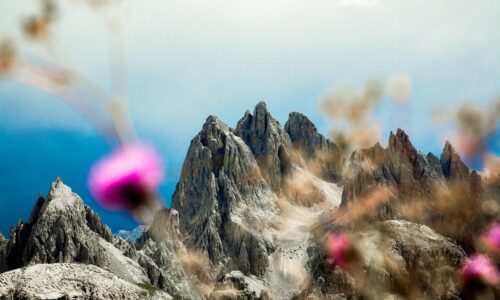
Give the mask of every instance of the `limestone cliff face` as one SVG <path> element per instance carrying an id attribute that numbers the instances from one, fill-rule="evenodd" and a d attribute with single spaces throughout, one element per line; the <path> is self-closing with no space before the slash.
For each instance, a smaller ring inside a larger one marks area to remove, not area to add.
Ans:
<path id="1" fill-rule="evenodd" d="M 26 269 L 18 269 L 0 274 L 0 298 L 7 300 L 38 300 L 61 299 L 105 299 L 116 300 L 120 299 L 139 300 L 169 300 L 173 298 L 166 293 L 145 285 L 138 285 L 119 278 L 112 273 L 92 265 L 63 263 L 56 263 L 54 264 L 39 264 L 27 267 Z"/>
<path id="2" fill-rule="evenodd" d="M 370 192 L 382 187 L 389 188 L 392 193 L 378 207 L 378 217 L 382 219 L 408 219 L 421 223 L 427 224 L 441 233 L 456 239 L 468 250 L 472 250 L 472 237 L 478 229 L 471 225 L 475 220 L 482 196 L 482 180 L 476 171 L 471 171 L 462 161 L 450 143 L 447 142 L 439 159 L 431 153 L 424 156 L 414 148 L 405 132 L 399 129 L 396 134 L 391 133 L 388 147 L 384 148 L 379 144 L 367 149 L 356 150 L 351 156 L 347 170 L 344 176 L 344 187 L 341 206 L 346 207 L 370 196 Z M 417 208 L 421 212 L 416 216 L 411 216 Z"/>
<path id="3" fill-rule="evenodd" d="M 228 264 L 247 272 L 262 274 L 267 264 L 268 244 L 260 235 L 261 229 L 269 221 L 265 216 L 273 212 L 272 195 L 270 187 L 264 178 L 250 147 L 225 124 L 215 117 L 211 116 L 207 120 L 202 130 L 191 142 L 171 206 L 180 213 L 180 231 L 189 238 L 189 245 L 206 253 L 215 266 Z M 259 118 L 266 118 L 261 116 L 259 111 Z"/>
<path id="4" fill-rule="evenodd" d="M 384 148 L 379 144 L 367 149 L 356 150 L 351 156 L 347 172 L 344 179 L 345 185 L 342 200 L 343 206 L 362 197 L 367 190 L 376 186 L 391 186 L 397 194 L 396 197 L 400 200 L 423 198 L 434 199 L 444 190 L 448 188 L 447 183 L 459 183 L 467 185 L 467 193 L 479 195 L 481 187 L 481 181 L 477 173 L 468 169 L 450 144 L 446 143 L 440 160 L 431 153 L 425 156 L 414 148 L 405 132 L 399 129 L 395 135 L 391 132 L 388 148 Z"/>
<path id="5" fill-rule="evenodd" d="M 285 171 L 287 158 L 289 154 L 288 152 L 292 143 L 287 133 L 275 119 L 271 115 L 268 111 L 265 103 L 261 102 L 256 105 L 253 115 L 247 111 L 242 119 L 238 123 L 235 132 L 248 146 L 251 150 L 262 171 L 264 178 L 269 182 L 271 187 L 275 191 L 279 191 L 281 184 L 282 176 Z"/>
<path id="6" fill-rule="evenodd" d="M 391 132 L 389 140 L 389 144 L 388 148 L 384 148 L 378 143 L 374 146 L 370 148 L 357 150 L 351 155 L 348 168 L 344 180 L 344 191 L 342 197 L 342 206 L 346 206 L 350 202 L 363 197 L 368 191 L 377 187 L 386 186 L 392 188 L 396 193 L 396 198 L 401 199 L 406 199 L 409 197 L 419 197 L 434 198 L 436 193 L 440 188 L 444 188 L 444 178 L 441 171 L 435 168 L 435 160 L 429 161 L 427 157 L 420 153 L 414 148 L 405 132 L 399 129 L 395 135 Z M 390 211 L 390 215 L 397 213 L 398 212 Z"/>
<path id="7" fill-rule="evenodd" d="M 53 291 L 63 295 L 77 287 L 50 281 L 58 276 L 57 272 L 78 278 L 78 273 L 68 274 L 74 271 L 78 272 L 80 267 L 64 263 L 77 263 L 96 266 L 95 270 L 91 268 L 82 270 L 81 278 L 75 282 L 81 282 L 83 296 L 93 292 L 106 298 L 109 293 L 104 287 L 107 281 L 128 290 L 130 296 L 119 296 L 125 299 L 147 299 L 152 289 L 169 293 L 157 293 L 163 296 L 157 299 L 170 299 L 170 295 L 187 299 L 202 299 L 197 289 L 192 283 L 181 262 L 180 253 L 184 246 L 180 235 L 178 214 L 173 210 L 163 209 L 158 212 L 154 221 L 142 235 L 136 245 L 118 236 L 113 236 L 110 230 L 101 220 L 99 216 L 83 203 L 82 199 L 58 179 L 53 184 L 46 198 L 39 196 L 27 223 L 20 221 L 17 227 L 11 229 L 10 240 L 0 237 L 0 271 L 6 271 L 34 265 L 56 264 L 38 269 L 51 278 L 40 280 L 52 285 Z M 29 289 L 24 290 L 16 280 L 8 290 L 0 292 L 0 297 L 5 296 L 9 299 L 10 295 L 18 290 L 29 295 L 26 299 L 39 299 L 29 293 L 37 291 L 29 286 L 39 281 L 31 275 L 27 279 Z M 86 278 L 87 273 L 98 278 L 105 277 L 102 286 Z M 103 269 L 112 273 L 117 278 L 109 281 Z M 134 296 L 136 291 L 145 292 L 142 296 Z M 137 288 L 137 284 L 147 287 L 145 289 Z M 115 295 L 128 294 L 126 290 Z"/>
<path id="8" fill-rule="evenodd" d="M 145 270 L 151 282 L 151 284 L 174 295 L 183 299 L 201 299 L 201 295 L 191 279 L 192 279 L 185 269 L 182 260 L 187 254 L 182 241 L 182 237 L 179 231 L 179 216 L 178 212 L 172 209 L 164 208 L 157 212 L 153 222 L 139 239 L 135 246 L 137 250 L 134 254 L 134 257 Z"/>
<path id="9" fill-rule="evenodd" d="M 344 161 L 337 146 L 320 134 L 312 122 L 301 113 L 291 113 L 283 129 L 268 111 L 264 103 L 258 103 L 252 114 L 248 111 L 233 129 L 214 116 L 208 117 L 201 130 L 191 141 L 170 208 L 159 209 L 151 225 L 142 227 L 133 239 L 126 233 L 115 236 L 93 211 L 59 179 L 55 181 L 46 197 L 40 196 L 36 202 L 29 220 L 12 228 L 8 240 L 0 234 L 0 272 L 11 271 L 0 275 L 0 299 L 16 299 L 20 292 L 27 299 L 39 299 L 31 295 L 56 295 L 63 300 L 75 295 L 130 299 L 232 299 L 309 299 L 380 298 L 451 299 L 457 295 L 457 284 L 452 278 L 465 256 L 463 248 L 472 247 L 472 236 L 475 229 L 463 220 L 473 220 L 482 193 L 482 181 L 477 173 L 468 169 L 450 144 L 446 143 L 441 157 L 418 152 L 402 129 L 391 135 L 387 149 L 378 144 L 370 148 L 357 150 L 351 155 L 345 172 L 341 173 Z M 323 238 L 340 228 L 351 234 L 363 249 L 363 270 L 367 280 L 360 284 L 349 274 L 333 267 L 326 256 Z M 382 186 L 389 189 L 388 199 L 375 209 L 377 216 L 364 222 L 355 222 L 346 211 Z M 417 219 L 407 215 L 407 207 L 421 203 L 422 212 Z M 485 192 L 487 197 L 498 201 L 498 184 L 491 184 Z M 63 282 L 60 273 L 71 280 Z M 447 228 L 458 229 L 450 233 Z M 367 288 L 359 289 L 366 282 Z"/>
<path id="10" fill-rule="evenodd" d="M 315 126 L 305 115 L 295 112 L 291 112 L 284 128 L 291 140 L 295 149 L 299 152 L 306 161 L 311 163 L 315 174 L 329 181 L 340 181 L 343 159 L 339 149 L 337 145 L 320 134 Z"/>
<path id="11" fill-rule="evenodd" d="M 288 191 L 290 185 L 298 185 L 295 181 L 288 180 L 298 170 L 307 169 L 305 162 L 316 160 L 322 168 L 317 175 L 325 180 L 322 186 L 328 186 L 328 182 L 338 180 L 338 163 L 341 159 L 337 146 L 318 133 L 314 125 L 303 115 L 296 113 L 291 114 L 284 130 L 268 111 L 265 103 L 261 102 L 256 105 L 253 114 L 247 111 L 234 130 L 212 115 L 207 119 L 200 133 L 191 142 L 171 206 L 180 213 L 180 232 L 186 236 L 190 247 L 204 252 L 215 267 L 219 266 L 224 271 L 239 270 L 245 274 L 264 275 L 269 264 L 268 257 L 274 250 L 273 233 L 277 224 L 277 216 L 279 212 L 275 204 L 275 197 L 292 194 Z M 318 192 L 322 198 L 327 196 Z M 321 199 L 311 201 L 321 202 Z"/>
<path id="12" fill-rule="evenodd" d="M 2 234 L 0 232 L 0 273 L 6 271 L 7 269 L 7 263 L 6 256 L 7 244 L 8 242 Z"/>
<path id="13" fill-rule="evenodd" d="M 482 182 L 479 174 L 475 171 L 471 171 L 463 162 L 460 157 L 451 144 L 447 141 L 441 155 L 440 161 L 444 177 L 452 184 L 460 186 L 461 192 L 475 197 L 471 197 L 471 201 L 480 197 L 482 193 Z"/>
<path id="14" fill-rule="evenodd" d="M 80 197 L 72 192 L 70 188 L 57 179 L 53 184 L 46 198 L 40 196 L 34 207 L 29 220 L 24 224 L 21 220 L 17 227 L 11 229 L 10 237 L 5 249 L 5 269 L 9 270 L 35 264 L 50 263 L 78 262 L 95 265 L 109 270 L 124 279 L 133 282 L 140 282 L 149 283 L 149 280 L 138 263 L 124 256 L 113 246 L 111 231 L 90 208 L 85 205 Z"/>
<path id="15" fill-rule="evenodd" d="M 322 247 L 314 244 L 309 247 L 309 264 L 313 278 L 310 288 L 305 289 L 296 299 L 309 299 L 315 297 L 323 299 L 458 299 L 459 291 L 459 285 L 453 278 L 466 256 L 464 250 L 450 239 L 440 235 L 427 226 L 398 220 L 389 220 L 381 222 L 376 222 L 357 230 L 354 238 L 358 245 L 367 251 L 362 252 L 362 263 L 365 271 L 364 286 L 355 293 L 353 286 L 359 283 L 348 273 L 337 267 L 332 267 Z"/>

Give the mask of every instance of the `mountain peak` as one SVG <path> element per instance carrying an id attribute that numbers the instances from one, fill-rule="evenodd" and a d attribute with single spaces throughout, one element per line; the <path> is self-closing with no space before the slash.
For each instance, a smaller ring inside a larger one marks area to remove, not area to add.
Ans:
<path id="1" fill-rule="evenodd" d="M 222 121 L 216 116 L 214 115 L 210 115 L 206 120 L 204 124 L 203 123 L 202 131 L 206 131 L 211 130 L 214 128 L 216 128 L 220 129 L 224 131 L 229 131 L 229 126 Z"/>
<path id="2" fill-rule="evenodd" d="M 418 155 L 417 151 L 411 142 L 409 137 L 403 129 L 397 129 L 395 136 L 392 131 L 390 134 L 389 141 L 389 151 L 394 154 L 401 158 L 405 159 L 409 159 L 410 162 L 414 162 Z"/>
<path id="3" fill-rule="evenodd" d="M 442 167 L 443 173 L 446 178 L 454 179 L 457 178 L 464 178 L 469 177 L 470 171 L 463 161 L 461 160 L 460 156 L 456 151 L 453 146 L 449 141 L 446 141 L 443 151 L 441 155 L 440 160 Z"/>
<path id="4" fill-rule="evenodd" d="M 265 101 L 260 101 L 260 103 L 259 101 L 255 107 L 255 112 L 263 112 L 261 111 L 267 112 L 267 105 Z"/>
<path id="5" fill-rule="evenodd" d="M 453 146 L 449 140 L 446 140 L 445 145 L 443 149 L 443 154 L 446 155 L 458 155 Z"/>
<path id="6" fill-rule="evenodd" d="M 279 190 L 281 185 L 281 165 L 278 151 L 281 149 L 281 153 L 292 145 L 290 138 L 286 132 L 267 110 L 267 106 L 265 102 L 259 102 L 255 107 L 253 115 L 246 113 L 238 123 L 234 133 L 240 137 L 251 150 L 262 171 L 264 177 L 270 181 L 273 190 Z"/>
<path id="7" fill-rule="evenodd" d="M 315 136 L 319 134 L 316 127 L 306 116 L 301 113 L 297 112 L 291 112 L 287 121 L 285 124 L 285 129 L 294 143 L 299 137 L 298 134 L 301 133 L 301 135 L 308 134 L 306 135 Z"/>
<path id="8" fill-rule="evenodd" d="M 389 147 L 392 148 L 397 148 L 399 144 L 400 145 L 412 145 L 408 135 L 407 135 L 405 131 L 399 128 L 398 128 L 395 135 L 391 130 L 389 138 Z"/>
<path id="9" fill-rule="evenodd" d="M 62 177 L 56 177 L 55 181 L 52 183 L 51 187 L 47 196 L 47 201 L 50 201 L 55 198 L 64 198 L 71 195 L 72 191 L 70 187 L 64 184 L 61 178 Z"/>
<path id="10" fill-rule="evenodd" d="M 307 116 L 297 112 L 291 112 L 284 128 L 288 134 L 295 149 L 297 149 L 304 157 L 305 161 L 311 161 L 317 171 L 317 175 L 322 178 L 329 180 L 338 181 L 340 178 L 342 159 L 340 151 L 336 144 L 332 142 L 319 133 L 316 127 Z"/>

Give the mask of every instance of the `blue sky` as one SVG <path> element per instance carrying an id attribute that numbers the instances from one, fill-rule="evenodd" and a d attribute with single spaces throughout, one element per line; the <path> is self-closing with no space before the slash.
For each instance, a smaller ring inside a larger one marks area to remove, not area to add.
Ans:
<path id="1" fill-rule="evenodd" d="M 385 140 L 389 131 L 399 126 L 408 130 L 415 145 L 423 152 L 440 152 L 447 133 L 432 128 L 430 112 L 437 107 L 448 114 L 457 103 L 466 100 L 484 105 L 500 92 L 500 2 L 492 0 L 475 1 L 449 0 L 434 1 L 336 0 L 241 1 L 237 0 L 193 1 L 174 1 L 136 0 L 126 2 L 123 8 L 125 16 L 128 93 L 132 117 L 141 136 L 157 145 L 167 164 L 167 177 L 161 191 L 165 202 L 169 203 L 190 139 L 198 132 L 207 116 L 214 113 L 233 127 L 246 109 L 251 109 L 259 100 L 265 100 L 274 115 L 283 125 L 290 111 L 300 111 L 309 116 L 323 133 L 328 134 L 331 125 L 318 111 L 318 99 L 331 88 L 346 83 L 360 88 L 366 80 L 375 77 L 384 79 L 396 73 L 405 73 L 411 78 L 413 86 L 411 101 L 407 106 L 395 106 L 388 101 L 379 109 L 374 117 L 383 123 Z M 4 232 L 20 218 L 26 219 L 39 192 L 47 193 L 53 179 L 59 175 L 97 211 L 114 230 L 132 228 L 136 224 L 124 215 L 108 213 L 97 208 L 88 194 L 85 183 L 89 165 L 108 150 L 103 142 L 80 117 L 55 98 L 16 82 L 3 79 L 0 83 L 0 169 L 3 175 L 0 180 L 0 230 Z M 104 28 L 105 11 L 90 8 L 81 1 L 67 1 L 55 31 L 55 42 L 65 61 L 107 89 L 110 85 L 109 49 Z M 9 36 L 18 41 L 23 51 L 37 53 L 42 50 L 23 39 L 18 30 L 20 18 L 36 10 L 36 0 L 0 1 L 0 36 Z"/>

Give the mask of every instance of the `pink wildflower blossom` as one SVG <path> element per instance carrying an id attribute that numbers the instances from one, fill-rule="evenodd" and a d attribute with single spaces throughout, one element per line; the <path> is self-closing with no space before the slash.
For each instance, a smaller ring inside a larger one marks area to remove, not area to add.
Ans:
<path id="1" fill-rule="evenodd" d="M 488 228 L 483 234 L 481 238 L 483 242 L 489 250 L 490 250 L 495 253 L 499 253 L 500 255 L 500 223 L 497 222 L 489 226 Z"/>
<path id="2" fill-rule="evenodd" d="M 351 269 L 354 267 L 359 265 L 361 261 L 361 257 L 353 243 L 351 241 L 348 235 L 344 233 L 335 233 L 329 237 L 327 248 L 329 257 L 333 264 L 345 269 Z"/>
<path id="3" fill-rule="evenodd" d="M 461 273 L 463 281 L 466 285 L 470 283 L 477 282 L 481 282 L 488 285 L 493 286 L 497 286 L 500 282 L 500 275 L 495 265 L 487 256 L 480 254 L 475 254 L 468 258 L 461 269 Z"/>
<path id="4" fill-rule="evenodd" d="M 163 166 L 160 158 L 153 148 L 147 147 L 141 144 L 131 144 L 122 146 L 96 163 L 91 169 L 88 182 L 90 191 L 98 203 L 105 208 L 112 210 L 129 210 L 133 212 L 149 206 L 159 206 L 156 191 L 163 177 Z"/>

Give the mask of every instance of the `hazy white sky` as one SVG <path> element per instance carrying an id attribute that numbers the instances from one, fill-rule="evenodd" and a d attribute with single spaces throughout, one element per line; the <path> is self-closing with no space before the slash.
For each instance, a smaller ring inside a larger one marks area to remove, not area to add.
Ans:
<path id="1" fill-rule="evenodd" d="M 199 1 L 174 0 L 168 1 L 134 0 L 125 2 L 127 68 L 129 82 L 128 87 L 133 116 L 140 130 L 161 133 L 166 140 L 180 138 L 184 143 L 198 131 L 207 115 L 217 114 L 231 125 L 259 100 L 266 100 L 271 110 L 283 123 L 289 111 L 297 110 L 309 114 L 324 131 L 328 124 L 322 123 L 317 108 L 318 98 L 328 89 L 342 83 L 360 86 L 366 80 L 373 77 L 385 78 L 400 71 L 412 77 L 414 88 L 411 111 L 415 123 L 421 118 L 423 124 L 431 104 L 448 103 L 464 99 L 485 102 L 500 92 L 500 34 L 500 2 L 495 0 L 470 1 L 456 0 L 425 1 L 351 0 L 259 0 L 249 1 L 227 0 Z M 105 11 L 91 8 L 81 1 L 66 1 L 61 19 L 56 29 L 56 43 L 68 61 L 103 86 L 109 86 L 109 50 L 104 27 Z M 37 126 L 83 128 L 83 122 L 74 122 L 75 115 L 52 98 L 43 96 L 15 83 L 0 83 L 0 128 L 20 128 Z M 37 0 L 0 0 L 0 34 L 23 40 L 17 33 L 20 17 L 36 9 Z M 430 133 L 417 129 L 415 134 L 423 138 Z M 388 127 L 397 126 L 390 120 L 385 120 Z"/>
<path id="2" fill-rule="evenodd" d="M 395 73 L 403 73 L 411 78 L 413 89 L 410 104 L 397 106 L 386 103 L 375 116 L 384 127 L 384 138 L 398 126 L 408 130 L 417 149 L 439 153 L 443 146 L 444 132 L 431 127 L 430 111 L 437 105 L 448 111 L 459 101 L 466 99 L 484 104 L 500 93 L 500 0 L 302 0 L 128 0 L 125 4 L 128 92 L 135 124 L 143 136 L 157 145 L 167 164 L 167 178 L 161 189 L 167 205 L 175 186 L 190 139 L 197 133 L 208 115 L 215 114 L 233 127 L 246 109 L 252 108 L 259 100 L 266 100 L 272 113 L 284 124 L 290 111 L 302 111 L 315 122 L 324 134 L 330 126 L 318 112 L 318 99 L 329 89 L 345 83 L 360 87 L 373 76 L 385 79 Z M 1 204 L 0 231 L 5 231 L 21 217 L 28 218 L 37 192 L 46 190 L 55 176 L 59 175 L 96 210 L 114 230 L 134 228 L 135 224 L 124 216 L 103 211 L 92 201 L 86 186 L 87 170 L 106 149 L 81 118 L 54 98 L 15 82 L 0 80 L 0 169 L 5 174 L 0 181 Z M 65 4 L 54 35 L 54 43 L 63 59 L 105 88 L 110 86 L 110 54 L 104 26 L 105 11 L 88 8 L 84 0 L 59 0 Z M 0 0 L 0 37 L 10 36 L 22 45 L 23 53 L 36 51 L 32 44 L 26 42 L 19 33 L 20 19 L 35 11 L 40 0 Z"/>

